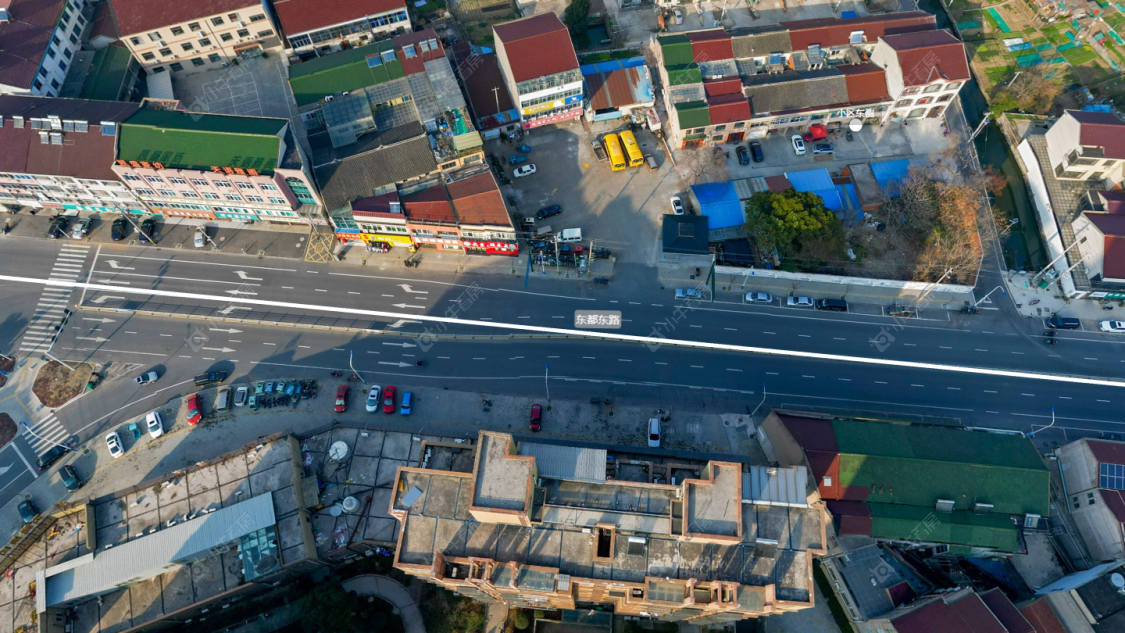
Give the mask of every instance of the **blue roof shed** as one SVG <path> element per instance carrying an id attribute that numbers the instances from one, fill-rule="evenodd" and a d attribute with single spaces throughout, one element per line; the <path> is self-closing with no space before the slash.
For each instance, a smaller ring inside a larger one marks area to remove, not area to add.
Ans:
<path id="1" fill-rule="evenodd" d="M 822 198 L 826 208 L 835 212 L 842 210 L 844 206 L 840 194 L 826 168 L 816 169 L 792 172 L 787 172 L 785 176 L 797 191 L 814 193 Z"/>
<path id="2" fill-rule="evenodd" d="M 743 211 L 743 206 L 731 181 L 695 185 L 691 187 L 692 194 L 698 204 L 700 215 L 708 217 L 708 229 L 713 230 L 744 225 L 746 220 Z"/>

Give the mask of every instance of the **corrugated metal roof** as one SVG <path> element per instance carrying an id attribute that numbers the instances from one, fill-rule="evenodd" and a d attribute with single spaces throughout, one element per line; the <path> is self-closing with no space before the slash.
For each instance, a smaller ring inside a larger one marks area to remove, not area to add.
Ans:
<path id="1" fill-rule="evenodd" d="M 632 532 L 655 534 L 671 534 L 671 518 L 664 516 L 646 515 L 599 509 L 587 509 L 558 506 L 544 506 L 541 521 L 548 524 L 565 525 L 576 527 L 594 527 L 600 523 L 610 523 L 620 530 Z"/>
<path id="2" fill-rule="evenodd" d="M 519 455 L 535 457 L 539 475 L 546 478 L 602 482 L 606 480 L 606 469 L 607 451 L 603 449 L 584 448 L 569 446 L 561 446 L 532 443 L 521 443 L 519 447 Z"/>
<path id="3" fill-rule="evenodd" d="M 763 466 L 749 466 L 748 471 L 742 473 L 743 502 L 772 506 L 807 507 L 807 469 L 803 467 L 774 468 Z"/>
<path id="4" fill-rule="evenodd" d="M 835 211 L 843 208 L 843 202 L 826 168 L 787 172 L 785 176 L 797 191 L 814 193 L 822 198 L 827 209 Z"/>
<path id="5" fill-rule="evenodd" d="M 132 583 L 151 578 L 189 562 L 207 557 L 213 549 L 276 523 L 272 495 L 266 493 L 236 504 L 139 538 L 97 553 L 89 563 L 46 577 L 46 587 L 39 588 L 47 593 L 46 606 L 54 606 L 89 596 L 95 596 Z"/>

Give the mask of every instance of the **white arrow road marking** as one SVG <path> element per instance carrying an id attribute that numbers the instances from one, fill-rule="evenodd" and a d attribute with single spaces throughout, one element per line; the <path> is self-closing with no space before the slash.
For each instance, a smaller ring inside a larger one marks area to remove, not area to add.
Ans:
<path id="1" fill-rule="evenodd" d="M 126 281 L 110 280 L 101 280 L 101 283 L 107 284 L 122 285 L 131 285 L 131 283 Z"/>
<path id="2" fill-rule="evenodd" d="M 253 308 L 245 306 L 229 306 L 219 311 L 220 314 L 227 315 L 231 314 L 235 310 L 246 310 L 251 311 Z"/>
<path id="3" fill-rule="evenodd" d="M 105 342 L 109 340 L 109 339 L 101 337 L 76 337 L 76 339 L 81 340 L 88 340 L 98 342 Z"/>
<path id="4" fill-rule="evenodd" d="M 388 362 L 380 361 L 379 364 L 382 365 L 387 365 L 394 366 L 402 368 L 403 367 L 411 367 L 415 365 L 413 363 L 397 362 Z"/>
<path id="5" fill-rule="evenodd" d="M 101 304 L 108 300 L 125 300 L 125 297 L 115 296 L 107 296 L 103 295 L 91 300 L 91 303 L 97 304 Z"/>
<path id="6" fill-rule="evenodd" d="M 223 332 L 232 334 L 236 333 L 240 333 L 243 331 L 236 329 L 232 328 L 228 329 L 220 328 L 207 328 L 211 331 L 218 332 Z"/>
<path id="7" fill-rule="evenodd" d="M 106 262 L 111 268 L 119 270 L 135 270 L 135 267 L 130 267 L 122 266 L 115 260 L 106 260 Z"/>
<path id="8" fill-rule="evenodd" d="M 104 318 L 83 318 L 82 321 L 88 321 L 102 323 L 111 323 L 116 321 L 114 319 Z"/>
<path id="9" fill-rule="evenodd" d="M 398 287 L 402 288 L 405 292 L 409 293 L 420 294 L 428 294 L 428 291 L 413 290 L 411 285 L 407 284 L 398 284 Z"/>
<path id="10" fill-rule="evenodd" d="M 412 320 L 399 319 L 392 324 L 388 325 L 388 327 L 393 328 L 399 328 L 404 326 L 408 324 L 421 323 L 420 321 Z"/>
<path id="11" fill-rule="evenodd" d="M 228 290 L 224 292 L 237 295 L 250 295 L 252 296 L 258 294 L 254 292 L 236 289 L 234 290 Z"/>
<path id="12" fill-rule="evenodd" d="M 223 353 L 231 353 L 237 350 L 229 348 L 222 347 L 224 348 L 217 348 L 201 347 L 202 351 L 203 350 L 215 351 Z"/>
<path id="13" fill-rule="evenodd" d="M 4 467 L 0 467 L 0 476 L 4 475 L 9 469 L 10 471 L 10 466 L 2 466 Z"/>
<path id="14" fill-rule="evenodd" d="M 410 343 L 403 342 L 399 343 L 389 342 L 383 342 L 382 344 L 386 346 L 393 346 L 407 348 L 417 347 L 417 345 Z"/>
<path id="15" fill-rule="evenodd" d="M 400 304 L 391 304 L 395 307 L 402 309 L 410 308 L 417 309 L 425 309 L 425 306 L 415 306 L 402 303 Z"/>
<path id="16" fill-rule="evenodd" d="M 234 271 L 234 273 L 238 275 L 241 279 L 245 280 L 260 281 L 264 279 L 262 278 L 250 277 L 246 272 L 241 270 Z"/>

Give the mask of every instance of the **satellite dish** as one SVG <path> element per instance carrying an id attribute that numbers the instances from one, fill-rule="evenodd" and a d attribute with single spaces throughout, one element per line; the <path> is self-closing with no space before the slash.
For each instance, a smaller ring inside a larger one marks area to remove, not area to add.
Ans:
<path id="1" fill-rule="evenodd" d="M 350 451 L 346 442 L 342 441 L 336 441 L 329 447 L 329 456 L 332 461 L 338 462 L 342 462 L 346 460 Z"/>
<path id="2" fill-rule="evenodd" d="M 859 118 L 854 118 L 849 123 L 849 129 L 854 132 L 858 132 L 862 129 L 863 125 L 863 121 Z"/>
<path id="3" fill-rule="evenodd" d="M 1113 586 L 1119 590 L 1125 589 L 1125 576 L 1119 573 L 1114 573 L 1110 575 L 1110 581 Z"/>

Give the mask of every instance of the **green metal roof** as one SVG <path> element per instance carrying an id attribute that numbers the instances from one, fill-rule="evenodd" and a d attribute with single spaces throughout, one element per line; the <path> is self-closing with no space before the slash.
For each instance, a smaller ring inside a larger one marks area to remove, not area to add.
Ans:
<path id="1" fill-rule="evenodd" d="M 675 106 L 678 118 L 680 128 L 683 130 L 710 125 L 710 121 L 709 110 L 706 102 L 701 101 L 676 104 Z"/>
<path id="2" fill-rule="evenodd" d="M 686 65 L 678 65 L 666 67 L 670 85 L 683 85 L 697 83 L 702 83 L 702 78 L 701 69 L 696 64 L 690 64 Z"/>
<path id="3" fill-rule="evenodd" d="M 113 101 L 119 100 L 123 94 L 131 63 L 133 58 L 128 49 L 114 45 L 109 45 L 96 52 L 91 67 L 91 72 L 87 73 L 79 98 L 86 99 Z"/>
<path id="4" fill-rule="evenodd" d="M 978 515 L 972 512 L 958 511 L 950 513 L 937 512 L 930 508 L 880 503 L 869 503 L 872 515 L 872 537 L 885 539 L 953 544 L 993 549 L 1006 552 L 1019 552 L 1019 528 L 1007 515 L 987 514 Z"/>
<path id="5" fill-rule="evenodd" d="M 268 174 L 275 169 L 280 155 L 281 141 L 280 135 L 289 121 L 285 119 L 206 114 L 180 111 L 141 109 L 121 125 L 118 158 L 122 160 L 156 162 L 162 163 L 166 168 L 208 170 L 213 166 L 252 169 Z"/>
<path id="6" fill-rule="evenodd" d="M 684 34 L 674 34 L 658 37 L 658 44 L 661 46 L 664 63 L 666 67 L 689 64 L 693 63 L 694 59 L 692 44 Z"/>
<path id="7" fill-rule="evenodd" d="M 298 106 L 303 106 L 318 101 L 328 95 L 364 88 L 405 76 L 403 69 L 397 56 L 388 61 L 382 57 L 384 52 L 395 50 L 391 39 L 372 44 L 332 54 L 290 66 L 289 71 L 289 82 Z M 369 65 L 369 57 L 378 57 L 379 64 Z"/>

